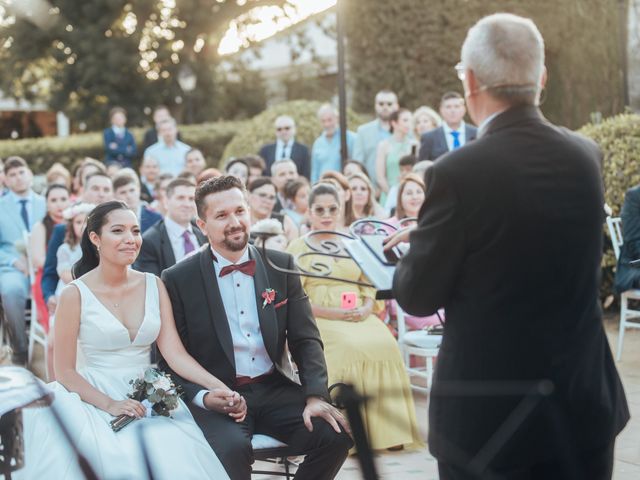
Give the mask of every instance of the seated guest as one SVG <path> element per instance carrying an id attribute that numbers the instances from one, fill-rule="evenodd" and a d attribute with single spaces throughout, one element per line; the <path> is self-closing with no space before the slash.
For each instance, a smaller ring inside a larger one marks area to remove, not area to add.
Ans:
<path id="1" fill-rule="evenodd" d="M 52 184 L 47 189 L 45 195 L 47 213 L 41 221 L 34 224 L 30 238 L 30 245 L 33 267 L 36 271 L 42 268 L 45 262 L 47 246 L 52 234 L 54 226 L 64 222 L 63 213 L 69 205 L 69 191 L 64 185 L 56 184 Z"/>
<path id="2" fill-rule="evenodd" d="M 627 290 L 640 288 L 640 269 L 631 266 L 629 262 L 640 259 L 640 186 L 636 186 L 626 191 L 621 213 L 622 227 L 622 236 L 624 241 L 621 247 L 615 275 L 614 286 L 617 293 L 622 293 Z"/>
<path id="3" fill-rule="evenodd" d="M 143 152 L 152 145 L 158 142 L 158 131 L 160 123 L 164 121 L 172 118 L 171 114 L 167 106 L 163 105 L 158 105 L 154 110 L 152 116 L 153 124 L 154 126 L 150 128 L 144 133 L 143 146 L 141 150 Z M 181 141 L 181 136 L 179 132 L 177 134 L 177 139 Z"/>
<path id="4" fill-rule="evenodd" d="M 185 170 L 185 157 L 187 152 L 191 150 L 190 146 L 178 140 L 176 122 L 172 117 L 161 122 L 158 126 L 158 132 L 159 138 L 157 142 L 149 147 L 144 152 L 144 157 L 151 156 L 155 158 L 159 164 L 160 173 L 170 173 L 176 176 L 180 173 Z"/>
<path id="5" fill-rule="evenodd" d="M 85 157 L 80 163 L 74 175 L 72 183 L 72 190 L 70 200 L 74 203 L 78 198 L 82 198 L 85 184 L 88 177 L 94 173 L 99 172 L 106 173 L 106 169 L 103 163 L 98 160 L 89 157 Z"/>
<path id="6" fill-rule="evenodd" d="M 128 205 L 131 210 L 135 213 L 140 223 L 141 233 L 144 234 L 149 228 L 162 219 L 161 215 L 147 207 L 140 199 L 140 183 L 137 174 L 131 169 L 123 169 L 113 180 L 113 186 L 114 198 Z"/>
<path id="7" fill-rule="evenodd" d="M 248 201 L 250 208 L 250 212 L 251 224 L 253 225 L 259 221 L 270 218 L 275 218 L 282 224 L 286 237 L 290 241 L 298 236 L 298 231 L 292 219 L 280 212 L 275 212 L 274 207 L 276 203 L 276 188 L 270 177 L 259 177 L 250 184 L 248 188 Z"/>
<path id="8" fill-rule="evenodd" d="M 426 106 L 420 106 L 413 114 L 415 138 L 420 139 L 422 135 L 441 126 L 442 120 L 440 116 L 431 108 Z"/>
<path id="9" fill-rule="evenodd" d="M 325 172 L 321 177 L 321 181 L 328 181 L 334 185 L 338 192 L 340 200 L 341 212 L 338 222 L 341 230 L 346 229 L 356 220 L 353 208 L 353 200 L 349 183 L 346 177 L 338 172 L 329 171 L 331 172 Z"/>
<path id="10" fill-rule="evenodd" d="M 187 170 L 185 170 L 176 176 L 176 178 L 179 178 L 187 180 L 193 184 L 195 185 L 196 183 L 196 176 L 191 172 Z"/>
<path id="11" fill-rule="evenodd" d="M 139 169 L 141 188 L 141 199 L 150 204 L 153 202 L 154 198 L 155 182 L 157 181 L 159 174 L 159 163 L 152 157 L 148 156 L 143 158 Z"/>
<path id="12" fill-rule="evenodd" d="M 188 151 L 185 157 L 185 170 L 191 173 L 195 178 L 207 167 L 206 160 L 201 150 L 197 148 L 193 148 Z"/>
<path id="13" fill-rule="evenodd" d="M 358 161 L 349 159 L 345 163 L 342 169 L 342 173 L 345 177 L 349 177 L 351 175 L 355 173 L 361 173 L 367 176 L 369 176 L 364 165 Z"/>
<path id="14" fill-rule="evenodd" d="M 379 219 L 387 218 L 388 216 L 384 209 L 376 202 L 372 184 L 368 178 L 362 174 L 353 174 L 348 179 L 349 184 L 353 201 L 353 209 L 356 220 L 371 217 Z"/>
<path id="15" fill-rule="evenodd" d="M 17 156 L 7 157 L 4 164 L 6 185 L 10 189 L 8 193 L 0 199 L 0 270 L 0 293 L 4 315 L 3 323 L 9 334 L 10 345 L 13 352 L 13 364 L 25 365 L 27 360 L 27 345 L 25 308 L 29 292 L 29 272 L 25 256 L 18 251 L 18 245 L 23 244 L 23 231 L 30 232 L 35 223 L 41 221 L 46 213 L 46 202 L 44 198 L 34 193 L 31 188 L 33 176 L 25 160 Z"/>
<path id="16" fill-rule="evenodd" d="M 155 199 L 150 205 L 150 207 L 164 217 L 166 214 L 166 187 L 172 180 L 176 178 L 173 174 L 168 173 L 164 173 L 159 175 L 154 186 Z"/>
<path id="17" fill-rule="evenodd" d="M 338 112 L 335 107 L 329 104 L 325 104 L 320 107 L 317 114 L 323 130 L 322 134 L 315 140 L 312 147 L 311 164 L 311 182 L 316 183 L 324 171 L 341 171 L 342 162 L 341 147 L 341 138 L 338 120 Z M 347 130 L 347 148 L 346 157 L 350 158 L 353 150 L 353 146 L 355 139 L 355 133 Z"/>
<path id="18" fill-rule="evenodd" d="M 277 161 L 283 159 L 289 159 L 293 161 L 296 166 L 296 170 L 299 174 L 304 176 L 309 180 L 311 171 L 310 156 L 308 147 L 295 141 L 295 123 L 292 117 L 286 116 L 279 116 L 275 122 L 275 126 L 276 142 L 269 144 L 263 146 L 257 154 L 265 160 L 266 166 L 263 174 L 268 177 L 271 173 L 271 167 Z"/>
<path id="19" fill-rule="evenodd" d="M 4 163 L 1 158 L 0 161 L 0 197 L 4 196 L 7 192 L 8 194 L 8 189 L 5 184 Z"/>
<path id="20" fill-rule="evenodd" d="M 474 126 L 466 124 L 463 119 L 466 112 L 465 101 L 463 96 L 456 92 L 448 92 L 443 95 L 440 105 L 440 112 L 443 121 L 441 126 L 427 132 L 421 138 L 421 143 L 419 151 L 419 160 L 435 160 L 447 152 L 454 150 L 463 146 L 468 142 L 476 138 L 477 130 Z"/>
<path id="21" fill-rule="evenodd" d="M 225 167 L 225 172 L 229 175 L 231 175 L 241 180 L 243 184 L 247 185 L 247 183 L 249 176 L 249 167 L 245 160 L 241 158 L 233 158 L 228 161 Z"/>
<path id="22" fill-rule="evenodd" d="M 277 190 L 276 205 L 274 209 L 276 212 L 280 212 L 284 208 L 288 208 L 289 206 L 286 201 L 284 193 L 284 187 L 288 181 L 298 178 L 298 171 L 295 163 L 290 159 L 285 158 L 277 161 L 271 165 L 271 178 Z"/>
<path id="23" fill-rule="evenodd" d="M 110 128 L 105 129 L 103 134 L 104 140 L 105 158 L 104 162 L 107 167 L 115 163 L 119 164 L 122 167 L 131 167 L 133 159 L 137 152 L 134 138 L 130 131 L 126 128 L 126 111 L 120 107 L 115 107 L 111 109 L 109 117 L 111 124 Z"/>
<path id="24" fill-rule="evenodd" d="M 402 446 L 413 447 L 422 444 L 418 431 L 412 394 L 404 363 L 397 343 L 383 322 L 375 315 L 380 308 L 380 304 L 376 302 L 374 289 L 321 278 L 301 277 L 302 285 L 309 298 L 324 346 L 330 384 L 341 382 L 354 385 L 358 392 L 369 399 L 362 409 L 363 417 L 371 447 L 378 450 Z M 312 188 L 309 198 L 309 208 L 312 231 L 336 229 L 340 206 L 338 193 L 334 187 L 325 183 L 319 183 Z M 338 258 L 331 262 L 332 275 L 355 281 L 367 281 L 356 263 L 350 259 Z M 312 251 L 302 237 L 292 243 L 287 251 L 295 256 Z M 302 268 L 309 269 L 316 256 L 306 256 L 298 260 Z M 332 234 L 323 234 L 316 240 L 340 242 L 339 238 Z"/>
<path id="25" fill-rule="evenodd" d="M 305 177 L 300 177 L 286 183 L 284 191 L 286 203 L 291 207 L 282 210 L 282 213 L 291 218 L 298 229 L 299 229 L 302 224 L 307 222 L 308 196 L 310 187 L 308 182 Z"/>
<path id="26" fill-rule="evenodd" d="M 274 218 L 268 218 L 259 221 L 252 225 L 251 232 L 255 236 L 254 246 L 260 250 L 263 246 L 268 249 L 279 251 L 285 251 L 288 245 L 288 240 L 284 234 L 282 223 Z M 269 236 L 264 236 L 263 234 L 267 234 Z"/>
<path id="27" fill-rule="evenodd" d="M 193 253 L 206 242 L 206 238 L 195 224 L 194 219 L 196 213 L 195 202 L 195 185 L 185 179 L 174 179 L 166 186 L 166 200 L 167 210 L 164 219 L 153 226 L 143 235 L 143 240 L 139 256 L 133 266 L 137 270 L 152 273 L 158 277 L 165 270 Z"/>
<path id="28" fill-rule="evenodd" d="M 69 171 L 65 166 L 58 162 L 56 162 L 48 169 L 45 175 L 47 186 L 55 184 L 62 185 L 69 189 L 71 188 L 71 175 Z"/>
<path id="29" fill-rule="evenodd" d="M 222 174 L 218 169 L 214 168 L 207 168 L 200 173 L 196 179 L 196 185 L 198 185 L 203 182 L 212 178 L 222 176 Z"/>
<path id="30" fill-rule="evenodd" d="M 57 250 L 63 242 L 66 234 L 66 224 L 63 223 L 55 226 L 48 245 L 41 283 L 42 292 L 44 300 L 47 305 L 50 314 L 54 313 L 57 302 L 55 297 L 55 293 L 59 278 L 57 271 Z M 112 199 L 113 195 L 113 184 L 111 178 L 103 171 L 97 171 L 87 176 L 84 181 L 83 194 L 81 198 L 82 202 L 96 205 Z"/>
<path id="31" fill-rule="evenodd" d="M 64 217 L 66 222 L 66 232 L 63 244 L 58 249 L 56 254 L 57 260 L 57 271 L 59 279 L 55 294 L 58 298 L 64 286 L 73 280 L 72 271 L 73 266 L 82 256 L 80 242 L 85 226 L 87 216 L 95 207 L 95 205 L 86 203 L 78 203 L 66 209 L 64 213 Z"/>
<path id="32" fill-rule="evenodd" d="M 408 175 L 413 171 L 413 167 L 417 162 L 417 157 L 414 155 L 406 155 L 399 159 L 399 183 Z M 387 212 L 392 212 L 396 209 L 398 194 L 399 184 L 397 184 L 391 187 L 387 196 L 384 207 Z"/>
<path id="33" fill-rule="evenodd" d="M 242 158 L 247 164 L 249 168 L 249 173 L 247 181 L 247 185 L 253 181 L 256 178 L 263 176 L 263 172 L 265 171 L 266 167 L 265 161 L 259 155 L 249 154 Z"/>

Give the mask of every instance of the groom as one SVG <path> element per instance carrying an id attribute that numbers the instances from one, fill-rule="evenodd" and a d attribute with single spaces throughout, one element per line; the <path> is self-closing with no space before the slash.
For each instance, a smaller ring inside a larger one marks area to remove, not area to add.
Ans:
<path id="1" fill-rule="evenodd" d="M 249 480 L 253 459 L 251 436 L 255 433 L 266 434 L 286 443 L 307 457 L 295 476 L 301 479 L 333 479 L 338 472 L 353 442 L 345 431 L 349 428 L 342 414 L 328 403 L 327 373 L 322 344 L 309 302 L 297 276 L 282 274 L 269 267 L 256 249 L 248 245 L 250 217 L 243 184 L 233 176 L 223 176 L 203 182 L 196 190 L 197 225 L 209 238 L 209 244 L 191 257 L 164 271 L 162 277 L 170 296 L 177 329 L 186 348 L 196 360 L 230 388 L 241 395 L 241 401 L 231 406 L 220 399 L 220 391 L 208 391 L 173 374 L 184 389 L 192 414 L 232 480 Z M 270 252 L 270 259 L 281 268 L 294 269 L 292 256 L 280 252 Z M 299 370 L 300 382 L 296 383 L 285 349 L 286 343 Z M 247 418 L 238 423 L 233 419 L 245 409 Z"/>

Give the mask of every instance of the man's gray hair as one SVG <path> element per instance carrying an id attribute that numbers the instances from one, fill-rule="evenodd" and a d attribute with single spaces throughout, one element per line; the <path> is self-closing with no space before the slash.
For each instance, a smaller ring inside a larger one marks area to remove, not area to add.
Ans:
<path id="1" fill-rule="evenodd" d="M 338 111 L 335 106 L 329 103 L 325 103 L 319 108 L 317 112 L 317 116 L 320 117 L 324 114 L 326 113 L 330 113 L 335 116 L 337 117 L 339 115 Z"/>
<path id="2" fill-rule="evenodd" d="M 276 169 L 281 166 L 285 164 L 291 164 L 295 168 L 297 173 L 297 166 L 295 162 L 292 159 L 288 158 L 282 158 L 277 160 L 271 165 L 270 170 L 271 174 L 273 175 Z"/>
<path id="3" fill-rule="evenodd" d="M 481 18 L 469 31 L 462 47 L 461 58 L 464 68 L 472 70 L 481 88 L 488 91 L 492 96 L 513 104 L 537 104 L 539 97 L 544 69 L 544 41 L 538 29 L 532 20 L 511 14 L 499 13 Z"/>
<path id="4" fill-rule="evenodd" d="M 291 116 L 285 115 L 281 115 L 276 118 L 274 124 L 277 125 L 282 122 L 292 123 L 291 124 L 294 128 L 295 126 L 295 121 Z"/>

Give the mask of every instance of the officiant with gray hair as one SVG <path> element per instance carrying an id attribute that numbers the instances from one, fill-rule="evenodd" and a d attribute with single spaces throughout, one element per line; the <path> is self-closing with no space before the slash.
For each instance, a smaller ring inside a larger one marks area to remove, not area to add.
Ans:
<path id="1" fill-rule="evenodd" d="M 444 155 L 426 173 L 426 198 L 416 227 L 409 233 L 403 232 L 388 242 L 387 249 L 409 236 L 411 248 L 398 265 L 392 289 L 400 306 L 412 315 L 429 315 L 444 306 L 447 316 L 430 399 L 429 418 L 429 446 L 439 465 L 440 479 L 553 479 L 598 480 L 611 479 L 615 438 L 629 420 L 627 403 L 603 327 L 599 296 L 604 199 L 600 168 L 601 154 L 595 142 L 546 120 L 539 109 L 540 93 L 546 82 L 543 38 L 532 20 L 509 14 L 496 14 L 481 19 L 468 31 L 457 70 L 464 89 L 469 115 L 480 126 L 477 140 Z"/>

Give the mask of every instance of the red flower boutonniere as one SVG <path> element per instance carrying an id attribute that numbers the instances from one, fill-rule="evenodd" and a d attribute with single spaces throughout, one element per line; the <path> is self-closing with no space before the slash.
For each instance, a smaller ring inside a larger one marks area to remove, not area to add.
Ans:
<path id="1" fill-rule="evenodd" d="M 270 288 L 267 288 L 262 294 L 263 302 L 262 307 L 263 309 L 268 305 L 272 304 L 274 302 L 276 294 L 276 291 Z"/>

